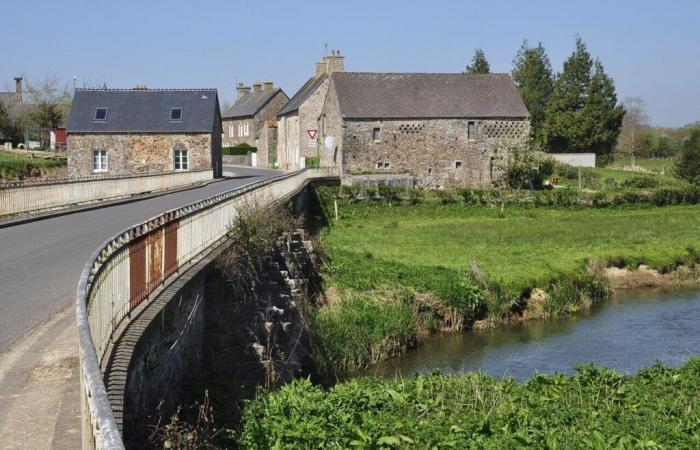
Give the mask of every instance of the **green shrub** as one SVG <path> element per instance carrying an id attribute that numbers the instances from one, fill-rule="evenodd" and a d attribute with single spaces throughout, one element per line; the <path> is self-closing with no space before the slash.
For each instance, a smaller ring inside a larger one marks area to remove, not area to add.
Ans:
<path id="1" fill-rule="evenodd" d="M 676 174 L 680 177 L 689 182 L 700 186 L 700 128 L 694 128 L 690 133 L 687 139 L 682 142 L 681 151 L 676 161 Z"/>
<path id="2" fill-rule="evenodd" d="M 470 448 L 501 449 L 540 448 L 559 449 L 700 448 L 700 359 L 694 358 L 678 369 L 658 364 L 631 376 L 591 365 L 577 367 L 575 376 L 559 375 L 537 375 L 523 383 L 472 373 L 454 376 L 435 374 L 390 380 L 360 378 L 337 384 L 327 391 L 305 379 L 294 381 L 276 392 L 262 393 L 244 409 L 239 447 L 249 449 L 291 448 L 308 449 Z"/>
<path id="3" fill-rule="evenodd" d="M 648 176 L 635 176 L 622 182 L 621 186 L 624 188 L 654 188 L 658 186 L 659 182 L 655 178 Z"/>
<path id="4" fill-rule="evenodd" d="M 233 156 L 246 156 L 250 152 L 256 152 L 257 148 L 250 145 L 246 143 L 243 143 L 236 146 L 230 147 L 222 147 L 222 155 Z"/>

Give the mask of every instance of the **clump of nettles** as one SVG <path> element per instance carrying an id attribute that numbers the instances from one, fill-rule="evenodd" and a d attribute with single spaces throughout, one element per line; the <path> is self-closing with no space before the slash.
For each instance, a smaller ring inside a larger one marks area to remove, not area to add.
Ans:
<path id="1" fill-rule="evenodd" d="M 257 284 L 264 269 L 264 264 L 274 250 L 278 239 L 282 233 L 294 230 L 300 226 L 300 219 L 296 218 L 284 205 L 276 204 L 269 206 L 269 202 L 264 202 L 259 198 L 253 198 L 244 200 L 237 208 L 237 214 L 229 227 L 228 234 L 234 243 L 224 251 L 218 259 L 217 264 L 227 278 L 233 285 L 247 290 L 254 289 Z"/>

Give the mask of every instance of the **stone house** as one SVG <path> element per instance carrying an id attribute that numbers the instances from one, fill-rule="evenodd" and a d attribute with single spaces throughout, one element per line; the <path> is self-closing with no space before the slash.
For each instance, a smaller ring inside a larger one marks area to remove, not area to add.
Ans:
<path id="1" fill-rule="evenodd" d="M 275 119 L 277 112 L 290 100 L 281 88 L 274 88 L 272 81 L 262 83 L 258 82 L 251 87 L 239 83 L 236 88 L 237 96 L 235 103 L 222 114 L 222 122 L 224 134 L 223 139 L 223 147 L 236 146 L 244 143 L 256 148 L 261 132 L 266 122 Z"/>
<path id="2" fill-rule="evenodd" d="M 308 80 L 282 109 L 277 114 L 278 123 L 277 142 L 277 155 L 280 168 L 290 170 L 297 169 L 305 165 L 305 159 L 319 156 L 318 133 L 312 139 L 309 130 L 318 132 L 318 122 L 328 90 L 331 74 L 344 71 L 344 56 L 340 56 L 340 51 L 333 50 L 330 56 L 326 56 L 316 64 L 315 75 Z"/>
<path id="3" fill-rule="evenodd" d="M 71 178 L 98 174 L 119 175 L 133 175 L 163 172 L 205 170 L 212 170 L 214 178 L 222 175 L 221 141 L 222 135 L 221 120 L 216 89 L 150 89 L 142 87 L 135 89 L 79 89 L 75 92 L 67 128 L 68 173 Z"/>
<path id="4" fill-rule="evenodd" d="M 366 73 L 338 72 L 330 75 L 329 87 L 319 118 L 319 142 L 324 143 L 320 150 L 321 166 L 340 166 L 343 183 L 355 183 L 368 175 L 377 178 L 407 174 L 421 187 L 440 188 L 456 186 L 490 187 L 499 174 L 493 158 L 499 141 L 527 138 L 530 129 L 529 114 L 509 74 L 421 73 Z"/>

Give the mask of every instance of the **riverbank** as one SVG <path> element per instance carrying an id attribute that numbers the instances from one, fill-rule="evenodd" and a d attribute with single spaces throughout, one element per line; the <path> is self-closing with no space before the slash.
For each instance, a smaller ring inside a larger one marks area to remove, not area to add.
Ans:
<path id="1" fill-rule="evenodd" d="M 322 189 L 318 192 L 328 226 L 321 232 L 320 243 L 327 254 L 323 259 L 324 292 L 313 311 L 312 330 L 316 337 L 316 355 L 323 370 L 335 377 L 362 368 L 405 351 L 435 331 L 458 331 L 465 327 L 492 327 L 509 322 L 574 314 L 608 297 L 611 290 L 645 286 L 691 286 L 699 284 L 700 276 L 696 266 L 700 260 L 700 207 L 693 205 L 658 207 L 627 205 L 602 209 L 577 206 L 540 207 L 524 206 L 493 207 L 444 202 L 394 203 L 379 199 L 359 201 L 337 195 L 339 191 Z M 338 221 L 334 216 L 334 201 L 339 207 Z"/>
<path id="2" fill-rule="evenodd" d="M 251 449 L 284 448 L 655 448 L 699 448 L 700 439 L 700 359 L 693 359 L 680 369 L 656 365 L 631 376 L 590 365 L 578 367 L 576 376 L 556 375 L 538 375 L 523 383 L 509 379 L 501 380 L 477 373 L 454 376 L 433 375 L 391 380 L 361 378 L 338 384 L 326 390 L 306 380 L 297 380 L 273 393 L 262 394 L 246 407 L 239 445 Z"/>

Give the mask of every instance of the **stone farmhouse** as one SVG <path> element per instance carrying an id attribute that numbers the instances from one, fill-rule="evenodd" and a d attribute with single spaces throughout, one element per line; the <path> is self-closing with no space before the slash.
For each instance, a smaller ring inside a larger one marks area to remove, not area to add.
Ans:
<path id="1" fill-rule="evenodd" d="M 333 50 L 331 55 L 323 58 L 320 62 L 316 63 L 315 75 L 308 80 L 282 109 L 277 114 L 277 152 L 279 168 L 291 170 L 304 166 L 306 158 L 314 158 L 319 156 L 318 135 L 313 138 L 309 135 L 309 130 L 318 130 L 319 120 L 328 89 L 331 74 L 344 71 L 344 58 L 339 51 Z"/>
<path id="2" fill-rule="evenodd" d="M 70 177 L 80 177 L 98 174 L 109 175 L 136 175 L 152 173 L 178 171 L 212 170 L 214 178 L 222 175 L 221 141 L 222 131 L 217 91 L 213 89 L 150 89 L 141 87 L 134 89 L 78 89 L 75 93 L 67 127 L 67 142 L 68 172 Z"/>
<path id="3" fill-rule="evenodd" d="M 408 174 L 418 185 L 431 188 L 455 186 L 489 187 L 499 175 L 498 168 L 494 166 L 494 154 L 498 141 L 523 139 L 530 133 L 529 114 L 509 74 L 421 73 L 370 73 L 336 72 L 330 75 L 329 87 L 319 118 L 319 143 L 326 143 L 320 153 L 322 166 L 340 166 L 344 184 L 358 181 L 358 175 Z"/>
<path id="4" fill-rule="evenodd" d="M 222 123 L 224 132 L 223 141 L 224 146 L 236 146 L 244 143 L 254 147 L 257 146 L 260 134 L 267 121 L 274 120 L 278 111 L 290 100 L 281 88 L 274 88 L 272 81 L 262 83 L 258 82 L 251 87 L 239 83 L 236 88 L 237 96 L 235 103 L 222 114 Z"/>

